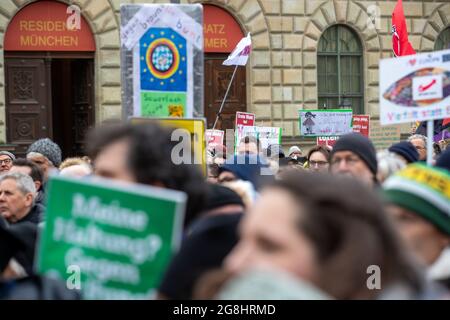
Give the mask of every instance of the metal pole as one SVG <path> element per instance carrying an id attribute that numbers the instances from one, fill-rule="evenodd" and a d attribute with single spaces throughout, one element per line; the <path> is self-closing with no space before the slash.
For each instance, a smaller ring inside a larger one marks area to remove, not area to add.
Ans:
<path id="1" fill-rule="evenodd" d="M 216 126 L 218 119 L 220 116 L 225 103 L 227 97 L 230 89 L 238 67 L 238 65 L 237 64 L 232 75 L 232 77 L 230 81 L 226 92 L 223 100 L 221 104 L 221 106 L 217 115 L 212 129 L 214 130 Z"/>
<path id="2" fill-rule="evenodd" d="M 434 126 L 434 121 L 432 120 L 428 120 L 427 123 L 427 165 L 431 166 L 432 165 L 433 147 Z"/>

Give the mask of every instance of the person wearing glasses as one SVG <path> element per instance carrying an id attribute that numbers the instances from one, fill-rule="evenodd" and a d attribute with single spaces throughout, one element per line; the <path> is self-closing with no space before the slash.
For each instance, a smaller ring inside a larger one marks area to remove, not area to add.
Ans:
<path id="1" fill-rule="evenodd" d="M 358 133 L 350 133 L 340 137 L 335 144 L 331 153 L 330 172 L 333 174 L 338 174 L 347 175 L 355 178 L 370 186 L 378 186 L 377 176 L 378 166 L 377 162 L 376 151 L 371 141 L 366 137 Z"/>
<path id="2" fill-rule="evenodd" d="M 414 145 L 419 154 L 419 161 L 426 161 L 427 155 L 427 137 L 424 136 L 419 134 L 414 134 L 407 139 L 407 141 Z"/>
<path id="3" fill-rule="evenodd" d="M 329 170 L 330 156 L 330 150 L 323 146 L 317 145 L 319 146 L 316 146 L 310 150 L 307 156 L 307 160 L 309 168 L 310 171 L 317 172 L 326 172 Z"/>
<path id="4" fill-rule="evenodd" d="M 10 170 L 12 166 L 12 162 L 16 159 L 14 155 L 11 153 L 7 151 L 0 151 L 0 174 L 8 172 Z"/>

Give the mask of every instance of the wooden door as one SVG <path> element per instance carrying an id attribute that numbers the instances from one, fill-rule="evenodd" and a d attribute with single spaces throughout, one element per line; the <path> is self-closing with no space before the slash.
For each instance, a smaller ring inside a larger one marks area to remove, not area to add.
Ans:
<path id="1" fill-rule="evenodd" d="M 234 66 L 223 66 L 222 63 L 228 56 L 220 54 L 220 55 L 209 54 L 205 56 L 205 116 L 207 119 L 207 124 L 208 128 L 212 128 L 216 117 L 230 81 L 234 70 Z M 234 129 L 235 113 L 238 111 L 246 112 L 246 76 L 245 67 L 240 66 L 237 71 L 220 118 L 216 128 L 221 130 Z"/>
<path id="2" fill-rule="evenodd" d="M 94 75 L 93 60 L 89 59 L 78 59 L 72 61 L 71 70 L 72 68 L 72 86 L 73 90 L 72 97 L 72 113 L 73 121 L 72 125 L 73 139 L 72 151 L 74 155 L 85 155 L 85 136 L 87 131 L 95 125 L 94 90 Z"/>
<path id="3" fill-rule="evenodd" d="M 17 145 L 15 152 L 17 156 L 24 156 L 29 145 L 36 140 L 40 138 L 52 136 L 51 105 L 50 70 L 50 60 L 35 58 L 31 59 L 5 58 L 5 73 L 6 117 L 7 139 L 10 144 Z"/>

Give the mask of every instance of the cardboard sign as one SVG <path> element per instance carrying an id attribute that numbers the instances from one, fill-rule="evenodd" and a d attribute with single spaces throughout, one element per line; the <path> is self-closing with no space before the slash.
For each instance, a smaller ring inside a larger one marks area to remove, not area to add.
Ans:
<path id="1" fill-rule="evenodd" d="M 205 123 L 205 119 L 200 118 L 196 119 L 179 119 L 167 118 L 163 119 L 151 118 L 136 118 L 130 118 L 130 122 L 133 124 L 144 123 L 152 123 L 156 122 L 161 125 L 167 127 L 173 128 L 174 130 L 179 129 L 183 129 L 187 131 L 190 135 L 190 139 L 192 153 L 189 159 L 192 163 L 202 165 L 203 173 L 206 174 L 206 162 Z"/>
<path id="2" fill-rule="evenodd" d="M 271 127 L 239 126 L 236 132 L 235 152 L 237 152 L 241 139 L 247 136 L 252 136 L 258 138 L 260 142 L 262 149 L 266 149 L 270 145 L 276 144 L 281 145 L 282 129 L 277 127 Z"/>
<path id="3" fill-rule="evenodd" d="M 236 112 L 236 116 L 235 127 L 238 128 L 238 126 L 254 126 L 256 117 L 255 114 L 242 112 Z"/>
<path id="4" fill-rule="evenodd" d="M 433 52 L 381 60 L 379 69 L 380 87 L 379 93 L 380 107 L 380 119 L 382 125 L 390 124 L 407 123 L 418 121 L 440 119 L 450 117 L 450 50 L 442 50 Z"/>
<path id="5" fill-rule="evenodd" d="M 224 136 L 225 132 L 221 130 L 215 130 L 208 129 L 205 133 L 206 142 L 207 146 L 207 149 L 211 149 L 218 146 L 222 146 L 224 143 Z"/>
<path id="6" fill-rule="evenodd" d="M 186 197 L 182 192 L 134 184 L 119 184 L 113 181 L 98 178 L 90 180 L 74 180 L 55 175 L 49 181 L 46 215 L 46 221 L 41 238 L 38 253 L 38 272 L 64 279 L 76 288 L 78 282 L 84 299 L 149 299 L 153 297 L 169 262 L 174 252 L 178 247 L 181 240 L 182 227 Z"/>
<path id="7" fill-rule="evenodd" d="M 337 136 L 352 132 L 351 124 L 352 124 L 352 109 L 337 109 L 335 110 L 299 110 L 299 121 L 300 135 L 313 137 L 320 136 Z"/>
<path id="8" fill-rule="evenodd" d="M 353 115 L 352 120 L 352 131 L 355 132 L 359 133 L 367 137 L 369 137 L 369 132 L 370 116 L 368 115 Z"/>
<path id="9" fill-rule="evenodd" d="M 389 148 L 392 144 L 400 142 L 400 127 L 396 125 L 386 126 L 380 126 L 380 121 L 371 121 L 370 133 L 369 137 L 377 150 L 381 150 Z"/>
<path id="10" fill-rule="evenodd" d="M 121 8 L 121 34 L 122 105 L 127 116 L 141 117 L 178 118 L 189 118 L 203 114 L 203 90 L 196 90 L 199 83 L 203 83 L 203 62 L 198 59 L 199 54 L 203 55 L 203 32 L 202 28 L 203 14 L 202 6 L 198 4 L 123 4 Z"/>
<path id="11" fill-rule="evenodd" d="M 316 144 L 319 145 L 331 147 L 333 147 L 339 138 L 338 136 L 319 136 L 318 138 L 317 136 Z"/>

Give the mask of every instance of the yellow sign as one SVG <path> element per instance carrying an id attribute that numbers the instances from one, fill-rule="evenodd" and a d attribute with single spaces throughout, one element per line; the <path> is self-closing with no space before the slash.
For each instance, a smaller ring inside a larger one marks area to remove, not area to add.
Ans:
<path id="1" fill-rule="evenodd" d="M 206 121 L 202 118 L 193 119 L 185 118 L 142 118 L 134 117 L 130 119 L 132 124 L 152 123 L 156 122 L 165 127 L 171 127 L 175 129 L 183 129 L 189 133 L 190 137 L 191 154 L 189 158 L 192 162 L 186 164 L 192 164 L 190 163 L 201 165 L 201 166 L 206 177 L 207 172 L 206 163 L 206 154 L 205 125 Z M 172 138 L 176 141 L 182 142 L 183 136 L 183 132 L 175 133 L 175 131 Z M 173 151 L 177 154 L 176 150 Z"/>

